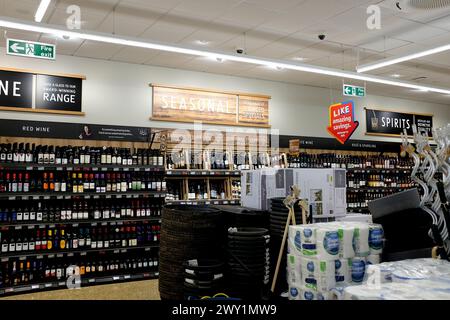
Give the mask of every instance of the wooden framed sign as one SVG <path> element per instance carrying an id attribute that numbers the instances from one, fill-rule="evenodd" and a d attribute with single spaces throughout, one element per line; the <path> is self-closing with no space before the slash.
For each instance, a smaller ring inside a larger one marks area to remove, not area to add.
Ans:
<path id="1" fill-rule="evenodd" d="M 82 83 L 85 77 L 80 75 L 58 74 L 44 73 L 27 70 L 8 68 L 0 68 L 0 110 L 7 111 L 34 112 L 73 115 L 85 115 L 82 111 Z"/>
<path id="2" fill-rule="evenodd" d="M 413 133 L 412 126 L 415 124 L 419 130 L 427 132 L 428 136 L 432 138 L 433 122 L 433 115 L 429 114 L 422 114 L 384 110 L 367 109 L 366 107 L 366 135 L 389 136 L 400 136 L 404 129 L 406 129 L 408 135 L 412 137 Z"/>
<path id="3" fill-rule="evenodd" d="M 152 115 L 151 120 L 159 121 L 180 122 L 195 122 L 197 121 L 210 124 L 238 126 L 269 127 L 269 96 L 253 94 L 243 94 L 239 93 L 195 88 L 188 88 L 151 84 L 153 90 L 152 107 Z"/>

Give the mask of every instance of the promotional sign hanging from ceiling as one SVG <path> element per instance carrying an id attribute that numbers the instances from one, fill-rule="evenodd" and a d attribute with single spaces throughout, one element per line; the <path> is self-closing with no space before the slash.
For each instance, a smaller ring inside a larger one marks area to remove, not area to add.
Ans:
<path id="1" fill-rule="evenodd" d="M 329 108 L 329 125 L 326 130 L 342 144 L 344 144 L 351 136 L 357 128 L 360 123 L 354 120 L 354 105 L 353 101 L 347 101 L 342 103 L 331 105 Z"/>

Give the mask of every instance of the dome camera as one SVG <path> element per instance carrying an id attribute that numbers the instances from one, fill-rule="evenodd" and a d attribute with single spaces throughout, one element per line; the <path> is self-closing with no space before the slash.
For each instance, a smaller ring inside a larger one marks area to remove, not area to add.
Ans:
<path id="1" fill-rule="evenodd" d="M 323 40 L 327 37 L 326 36 L 325 34 L 322 34 L 318 35 L 318 38 L 321 40 Z"/>

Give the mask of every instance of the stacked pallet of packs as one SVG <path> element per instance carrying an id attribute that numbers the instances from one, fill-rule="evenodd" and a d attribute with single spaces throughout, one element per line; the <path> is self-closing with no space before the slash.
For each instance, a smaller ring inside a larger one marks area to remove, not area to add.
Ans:
<path id="1" fill-rule="evenodd" d="M 289 287 L 289 300 L 324 300 L 333 299 L 337 288 L 360 284 L 363 282 L 367 264 L 379 264 L 383 245 L 383 230 L 381 225 L 357 222 L 332 222 L 306 225 L 289 226 L 288 247 L 287 280 Z"/>

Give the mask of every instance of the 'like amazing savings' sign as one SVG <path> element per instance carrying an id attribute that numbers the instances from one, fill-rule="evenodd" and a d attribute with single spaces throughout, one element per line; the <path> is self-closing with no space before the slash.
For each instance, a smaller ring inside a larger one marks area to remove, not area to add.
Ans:
<path id="1" fill-rule="evenodd" d="M 354 120 L 354 105 L 353 101 L 349 101 L 341 103 L 332 105 L 329 108 L 329 125 L 326 130 L 342 144 L 344 144 L 351 136 L 357 128 L 360 123 Z"/>

